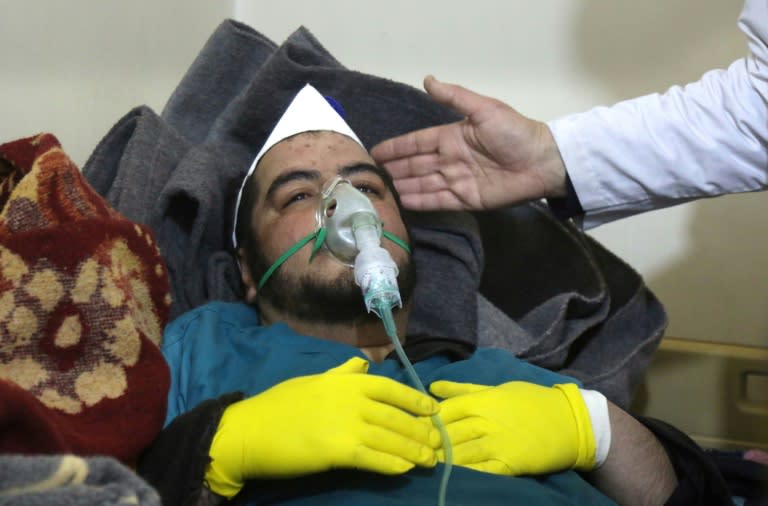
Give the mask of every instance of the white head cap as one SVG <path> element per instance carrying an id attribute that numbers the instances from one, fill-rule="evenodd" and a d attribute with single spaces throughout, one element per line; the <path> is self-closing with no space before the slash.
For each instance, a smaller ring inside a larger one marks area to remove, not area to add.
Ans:
<path id="1" fill-rule="evenodd" d="M 299 91 L 280 118 L 261 149 L 256 156 L 242 182 L 237 196 L 233 224 L 232 241 L 235 248 L 238 246 L 236 237 L 237 217 L 244 187 L 260 160 L 269 149 L 281 141 L 300 133 L 312 131 L 331 131 L 339 133 L 351 138 L 362 146 L 364 145 L 341 116 L 315 88 L 308 84 Z"/>

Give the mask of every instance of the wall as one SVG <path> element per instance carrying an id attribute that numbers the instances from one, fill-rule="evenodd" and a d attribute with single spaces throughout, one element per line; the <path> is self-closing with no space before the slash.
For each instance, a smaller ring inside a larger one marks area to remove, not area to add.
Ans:
<path id="1" fill-rule="evenodd" d="M 203 0 L 136 0 L 129 2 L 110 0 L 43 0 L 30 2 L 25 0 L 0 0 L 0 142 L 45 131 L 56 134 L 65 150 L 80 167 L 97 143 L 117 120 L 135 106 L 146 104 L 158 112 L 218 22 L 232 13 L 234 4 L 228 0 L 207 1 Z"/>
<path id="2" fill-rule="evenodd" d="M 158 112 L 202 45 L 223 17 L 239 18 L 279 43 L 302 23 L 346 66 L 419 86 L 423 75 L 429 72 L 509 102 L 525 114 L 544 119 L 652 91 L 697 78 L 706 69 L 724 66 L 745 52 L 745 42 L 735 23 L 742 2 L 734 0 L 649 0 L 644 2 L 580 0 L 475 0 L 471 3 L 393 0 L 378 3 L 344 0 L 275 2 L 178 0 L 120 2 L 105 0 L 36 1 L 0 0 L 0 142 L 46 130 L 56 134 L 75 161 L 82 166 L 93 147 L 114 122 L 136 105 L 147 104 Z M 768 331 L 768 279 L 762 273 L 768 270 L 768 195 L 758 194 L 711 200 L 647 214 L 598 228 L 592 234 L 638 269 L 667 307 L 671 316 L 670 335 L 698 339 L 716 338 L 734 343 L 765 342 Z"/>

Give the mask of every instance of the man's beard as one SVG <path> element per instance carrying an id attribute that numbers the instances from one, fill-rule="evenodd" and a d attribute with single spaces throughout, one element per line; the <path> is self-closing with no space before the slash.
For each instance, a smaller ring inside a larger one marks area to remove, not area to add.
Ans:
<path id="1" fill-rule="evenodd" d="M 379 318 L 373 313 L 368 313 L 364 303 L 361 288 L 355 283 L 353 268 L 346 269 L 334 279 L 320 279 L 310 275 L 299 278 L 285 273 L 281 265 L 258 292 L 258 297 L 255 306 L 260 298 L 286 316 L 307 322 L 331 324 L 359 322 L 367 320 L 375 321 Z M 409 257 L 398 266 L 398 283 L 402 301 L 404 305 L 409 301 L 414 291 L 416 274 L 413 262 Z M 254 274 L 254 279 L 259 279 L 270 266 L 260 253 L 248 253 L 247 259 L 250 272 Z"/>

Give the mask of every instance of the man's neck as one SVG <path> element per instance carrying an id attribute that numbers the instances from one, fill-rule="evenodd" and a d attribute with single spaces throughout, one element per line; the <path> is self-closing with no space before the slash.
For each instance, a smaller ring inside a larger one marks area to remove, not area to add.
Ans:
<path id="1" fill-rule="evenodd" d="M 308 322 L 292 318 L 288 318 L 269 310 L 271 309 L 260 305 L 260 317 L 263 324 L 268 325 L 281 321 L 288 325 L 291 329 L 298 333 L 346 344 L 359 348 L 371 361 L 380 362 L 394 349 L 391 339 L 386 333 L 383 322 L 375 317 L 366 316 L 354 321 L 338 323 Z M 408 311 L 404 309 L 397 309 L 393 314 L 400 342 L 404 342 L 408 316 Z"/>

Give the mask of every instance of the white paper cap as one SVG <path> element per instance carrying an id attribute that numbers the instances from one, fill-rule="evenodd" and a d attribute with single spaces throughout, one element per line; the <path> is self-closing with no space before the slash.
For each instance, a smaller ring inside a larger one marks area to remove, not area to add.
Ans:
<path id="1" fill-rule="evenodd" d="M 260 160 L 269 149 L 281 141 L 300 133 L 312 131 L 330 131 L 339 133 L 349 137 L 364 147 L 361 141 L 341 116 L 315 88 L 307 84 L 296 95 L 280 118 L 261 149 L 256 156 L 242 182 L 237 196 L 233 224 L 232 240 L 234 248 L 238 246 L 236 237 L 237 217 L 243 190 L 246 182 L 255 169 Z"/>

